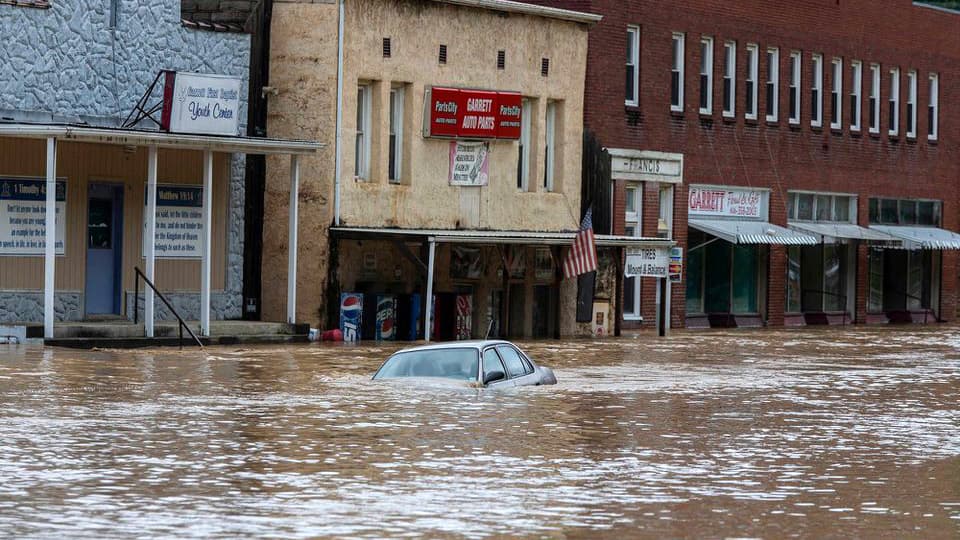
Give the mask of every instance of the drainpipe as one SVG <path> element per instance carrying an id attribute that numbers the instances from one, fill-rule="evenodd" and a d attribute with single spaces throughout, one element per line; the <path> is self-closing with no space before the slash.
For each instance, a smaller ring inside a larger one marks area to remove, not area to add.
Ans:
<path id="1" fill-rule="evenodd" d="M 343 92 L 343 58 L 344 26 L 344 0 L 339 0 L 338 41 L 337 76 L 337 97 L 336 120 L 335 161 L 335 213 L 334 226 L 340 226 L 341 182 L 341 143 Z"/>

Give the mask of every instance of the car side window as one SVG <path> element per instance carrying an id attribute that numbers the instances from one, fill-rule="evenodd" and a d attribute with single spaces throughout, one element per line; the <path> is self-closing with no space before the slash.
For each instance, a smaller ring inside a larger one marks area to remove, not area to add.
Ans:
<path id="1" fill-rule="evenodd" d="M 513 348 L 509 346 L 501 346 L 496 348 L 500 354 L 507 368 L 507 372 L 511 378 L 520 377 L 529 373 L 519 353 Z"/>
<path id="2" fill-rule="evenodd" d="M 484 351 L 483 356 L 483 372 L 485 377 L 488 372 L 499 371 L 505 374 L 507 373 L 501 360 L 495 349 L 489 348 Z"/>

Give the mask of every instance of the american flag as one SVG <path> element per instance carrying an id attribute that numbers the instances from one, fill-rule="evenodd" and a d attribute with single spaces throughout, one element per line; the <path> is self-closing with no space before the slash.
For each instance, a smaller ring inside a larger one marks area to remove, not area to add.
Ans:
<path id="1" fill-rule="evenodd" d="M 592 207 L 586 213 L 569 252 L 563 264 L 564 277 L 568 279 L 583 274 L 597 270 L 597 259 L 594 234 L 592 227 Z"/>

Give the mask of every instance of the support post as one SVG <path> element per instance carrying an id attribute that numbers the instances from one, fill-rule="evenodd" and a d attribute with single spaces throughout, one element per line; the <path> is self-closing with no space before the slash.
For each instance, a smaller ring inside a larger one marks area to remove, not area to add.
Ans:
<path id="1" fill-rule="evenodd" d="M 435 254 L 436 245 L 435 238 L 428 238 L 429 250 L 427 280 L 427 286 L 425 302 L 425 341 L 430 343 L 431 339 L 432 324 L 434 315 L 433 310 L 433 294 L 434 276 Z"/>
<path id="2" fill-rule="evenodd" d="M 288 242 L 288 264 L 287 287 L 287 322 L 293 325 L 296 321 L 296 296 L 297 274 L 298 230 L 298 199 L 300 172 L 299 156 L 292 153 L 291 158 L 290 175 L 289 223 Z"/>
<path id="3" fill-rule="evenodd" d="M 211 264 L 212 238 L 211 234 L 212 220 L 212 189 L 213 167 L 213 152 L 209 150 L 204 150 L 203 173 L 202 208 L 203 230 L 203 247 L 201 269 L 200 328 L 201 336 L 211 336 L 210 328 Z"/>
<path id="4" fill-rule="evenodd" d="M 148 151 L 148 156 L 146 216 L 145 247 L 145 256 L 146 276 L 150 283 L 155 283 L 155 242 L 156 220 L 157 179 L 158 151 L 157 146 L 149 146 Z M 144 307 L 144 314 L 145 336 L 150 338 L 154 337 L 154 290 L 149 286 L 144 289 L 145 298 Z"/>
<path id="5" fill-rule="evenodd" d="M 44 337 L 51 340 L 54 336 L 55 305 L 54 300 L 55 289 L 56 223 L 56 139 L 48 136 L 46 152 L 46 189 L 45 212 L 45 239 L 44 262 Z"/>
<path id="6" fill-rule="evenodd" d="M 669 331 L 669 313 L 668 309 L 669 303 L 669 278 L 657 278 L 657 317 L 658 335 L 664 337 L 668 335 Z"/>

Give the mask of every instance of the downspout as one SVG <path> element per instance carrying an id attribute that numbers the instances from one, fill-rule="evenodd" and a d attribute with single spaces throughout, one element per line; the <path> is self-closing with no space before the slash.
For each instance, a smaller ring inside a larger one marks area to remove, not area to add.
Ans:
<path id="1" fill-rule="evenodd" d="M 344 0 L 339 0 L 338 42 L 337 73 L 336 139 L 335 142 L 335 194 L 334 201 L 335 211 L 334 226 L 340 226 L 341 186 L 341 144 L 343 93 L 343 60 L 344 26 Z"/>

